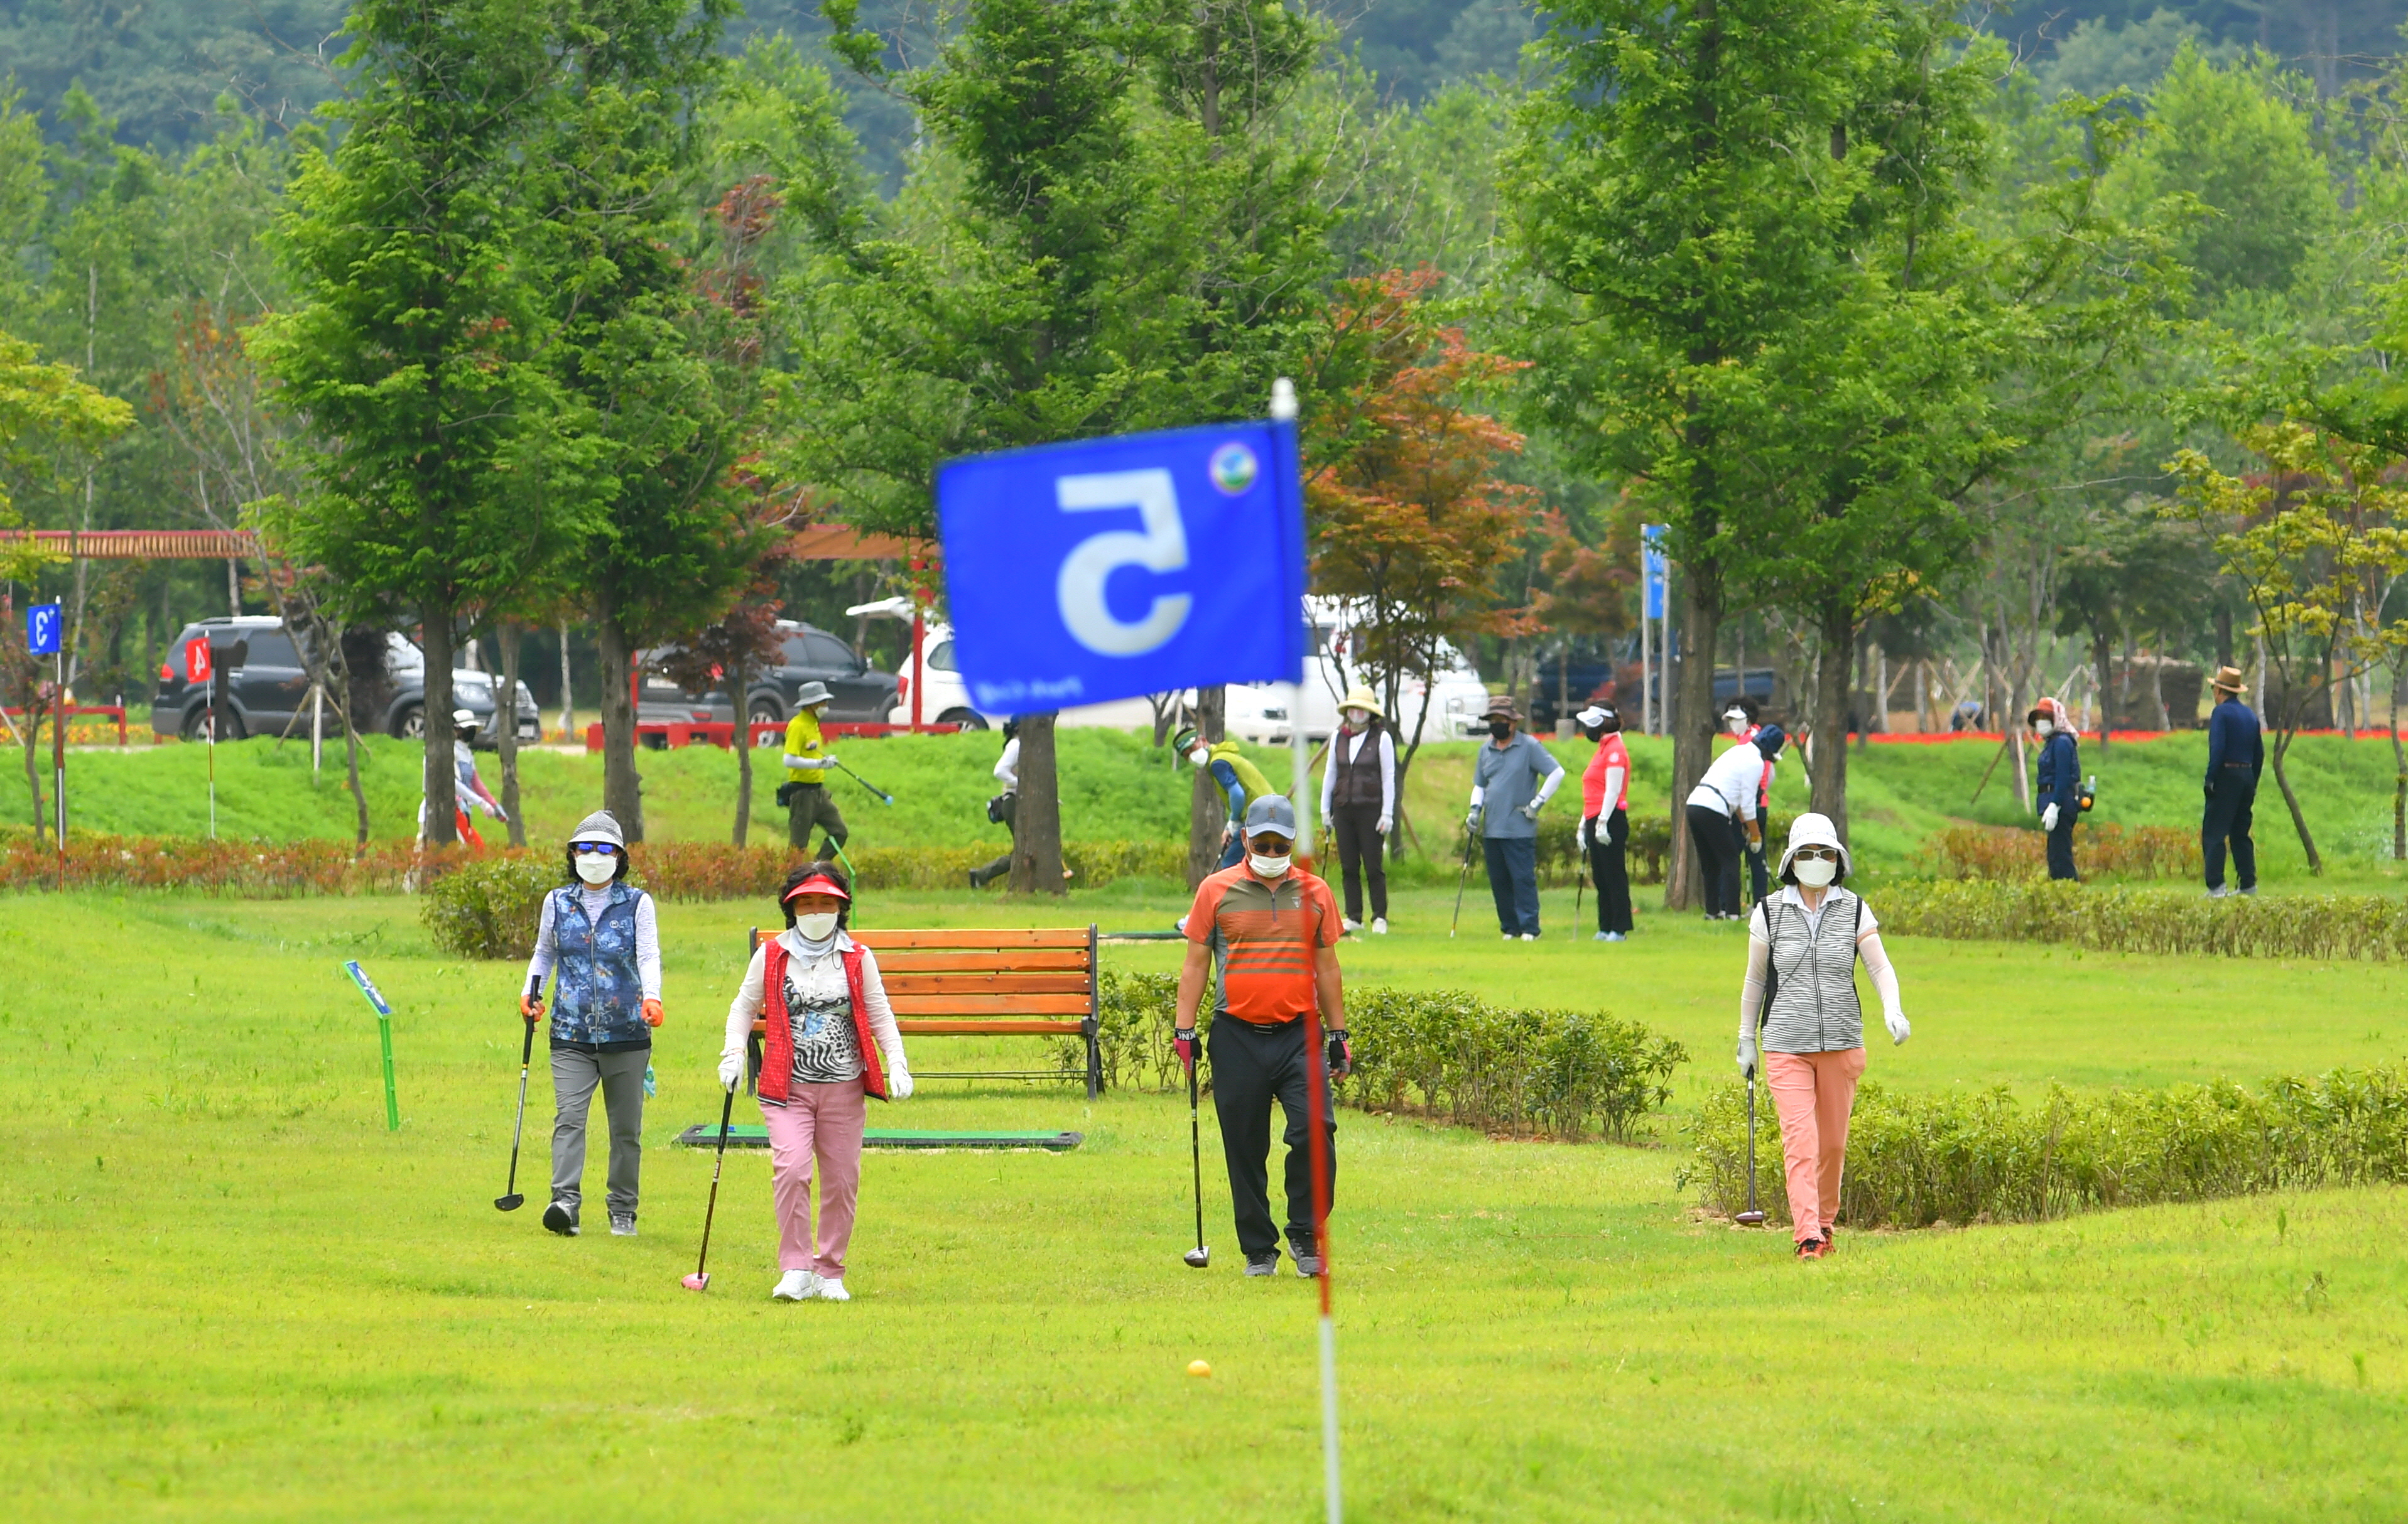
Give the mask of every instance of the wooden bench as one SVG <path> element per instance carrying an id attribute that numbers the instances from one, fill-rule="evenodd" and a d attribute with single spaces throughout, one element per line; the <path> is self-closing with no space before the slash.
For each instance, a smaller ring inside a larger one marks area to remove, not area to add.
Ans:
<path id="1" fill-rule="evenodd" d="M 1001 1035 L 1079 1036 L 1084 1041 L 1086 1093 L 1091 1101 L 1101 1091 L 1102 1073 L 1098 1042 L 1097 930 L 1092 925 L 1082 928 L 900 930 L 867 930 L 853 934 L 873 951 L 900 1031 L 905 1035 L 996 1036 Z M 1058 1070 L 928 1071 L 919 1078 L 1051 1079 L 1063 1077 Z M 764 1021 L 754 1020 L 748 1071 L 758 1080 Z M 747 957 L 758 947 L 763 933 L 752 929 Z"/>

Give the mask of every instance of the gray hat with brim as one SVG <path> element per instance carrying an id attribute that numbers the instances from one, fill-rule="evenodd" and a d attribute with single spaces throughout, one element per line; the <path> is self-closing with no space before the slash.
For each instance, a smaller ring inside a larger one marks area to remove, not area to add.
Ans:
<path id="1" fill-rule="evenodd" d="M 625 847 L 624 835 L 619 823 L 610 812 L 603 810 L 595 812 L 582 819 L 569 839 L 571 845 L 582 842 L 607 843 L 624 851 Z"/>
<path id="2" fill-rule="evenodd" d="M 1258 833 L 1273 833 L 1281 835 L 1293 842 L 1297 834 L 1296 811 L 1288 799 L 1279 795 L 1264 795 L 1251 801 L 1247 806 L 1242 833 L 1249 838 Z"/>
<path id="3" fill-rule="evenodd" d="M 798 708 L 806 708 L 832 702 L 832 694 L 824 683 L 816 679 L 803 683 L 798 691 L 796 702 Z"/>
<path id="4" fill-rule="evenodd" d="M 1853 870 L 1850 852 L 1840 838 L 1833 821 L 1826 815 L 1816 812 L 1808 812 L 1796 817 L 1792 824 L 1787 844 L 1780 859 L 1774 876 L 1785 878 L 1797 853 L 1804 847 L 1819 847 L 1838 849 L 1841 874 L 1843 877 Z"/>

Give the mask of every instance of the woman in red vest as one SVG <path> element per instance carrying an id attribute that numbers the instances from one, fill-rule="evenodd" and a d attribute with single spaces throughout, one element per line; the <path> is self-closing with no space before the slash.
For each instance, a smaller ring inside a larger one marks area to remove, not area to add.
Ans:
<path id="1" fill-rule="evenodd" d="M 792 872 L 779 896 L 787 929 L 756 947 L 728 1017 L 718 1078 L 730 1090 L 743 1078 L 747 1042 L 756 1017 L 764 1022 L 764 1057 L 757 1090 L 770 1145 L 781 1275 L 771 1294 L 777 1300 L 850 1301 L 843 1280 L 845 1258 L 855 1218 L 867 1096 L 903 1100 L 913 1090 L 901 1040 L 873 955 L 843 930 L 851 895 L 844 876 L 831 864 L 811 862 Z M 810 1189 L 815 1163 L 821 1187 L 818 1232 L 812 1233 Z"/>

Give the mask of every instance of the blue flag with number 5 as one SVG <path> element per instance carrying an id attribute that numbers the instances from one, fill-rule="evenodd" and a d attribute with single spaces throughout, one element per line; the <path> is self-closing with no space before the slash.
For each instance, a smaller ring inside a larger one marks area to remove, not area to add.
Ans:
<path id="1" fill-rule="evenodd" d="M 1257 421 L 1088 440 L 953 460 L 937 471 L 937 502 L 958 669 L 978 708 L 992 713 L 1029 713 L 1211 684 L 1301 680 L 1304 654 L 1305 533 L 1295 425 L 1285 421 Z"/>

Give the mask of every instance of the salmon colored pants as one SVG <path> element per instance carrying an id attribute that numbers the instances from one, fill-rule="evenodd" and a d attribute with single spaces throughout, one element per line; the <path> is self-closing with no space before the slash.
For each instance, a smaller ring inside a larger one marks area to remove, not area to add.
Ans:
<path id="1" fill-rule="evenodd" d="M 856 1211 L 866 1114 L 866 1095 L 860 1081 L 827 1084 L 794 1083 L 783 1105 L 765 1102 L 761 1108 L 770 1145 L 774 1210 L 780 1225 L 780 1270 L 810 1270 L 825 1278 L 841 1279 Z M 811 1190 L 815 1161 L 820 1186 L 818 1233 L 813 1239 Z"/>
<path id="2" fill-rule="evenodd" d="M 1767 1085 L 1771 1092 L 1783 1137 L 1787 1198 L 1797 1243 L 1825 1237 L 1839 1210 L 1848 1127 L 1857 1083 L 1867 1066 L 1866 1051 L 1861 1047 L 1805 1054 L 1768 1052 L 1763 1055 Z"/>

